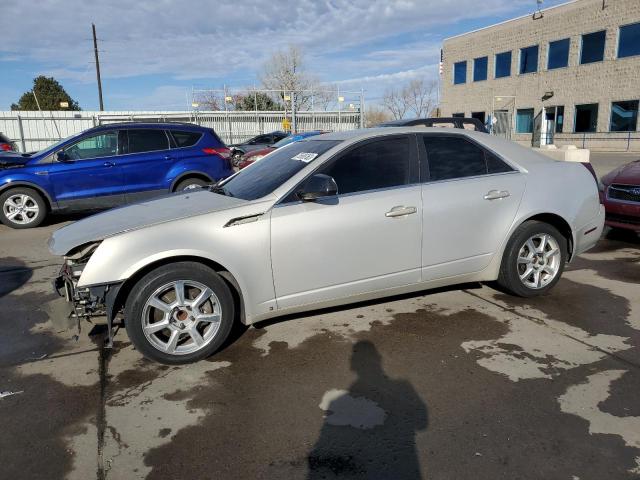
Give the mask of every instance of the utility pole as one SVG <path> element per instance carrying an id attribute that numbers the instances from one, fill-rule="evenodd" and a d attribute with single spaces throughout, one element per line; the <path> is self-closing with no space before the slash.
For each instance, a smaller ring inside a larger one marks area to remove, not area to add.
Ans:
<path id="1" fill-rule="evenodd" d="M 99 97 L 99 101 L 100 111 L 104 110 L 102 91 L 101 77 L 100 74 L 99 57 L 97 44 L 96 31 L 95 24 L 92 23 L 93 40 L 94 48 L 95 59 L 97 80 Z"/>

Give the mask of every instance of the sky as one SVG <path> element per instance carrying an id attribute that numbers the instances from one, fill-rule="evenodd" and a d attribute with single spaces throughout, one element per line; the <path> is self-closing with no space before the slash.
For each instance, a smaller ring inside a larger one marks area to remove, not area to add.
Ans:
<path id="1" fill-rule="evenodd" d="M 271 54 L 294 44 L 302 50 L 307 70 L 321 81 L 335 85 L 346 91 L 364 91 L 367 102 L 377 103 L 386 89 L 420 77 L 430 79 L 437 77 L 440 47 L 444 38 L 533 12 L 536 8 L 536 0 L 105 0 L 97 3 L 84 0 L 2 0 L 2 34 L 0 38 L 0 110 L 7 110 L 31 85 L 34 77 L 42 74 L 55 77 L 84 110 L 98 110 L 98 101 L 91 24 L 95 22 L 98 35 L 105 110 L 182 110 L 191 108 L 191 89 L 231 87 L 238 89 L 260 84 L 261 71 Z M 560 4 L 563 0 L 545 0 L 544 8 Z"/>

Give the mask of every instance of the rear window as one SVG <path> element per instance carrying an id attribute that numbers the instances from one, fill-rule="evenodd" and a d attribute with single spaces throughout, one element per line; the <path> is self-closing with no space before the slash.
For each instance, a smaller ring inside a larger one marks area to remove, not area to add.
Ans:
<path id="1" fill-rule="evenodd" d="M 198 142 L 202 135 L 202 134 L 197 132 L 179 131 L 172 130 L 170 133 L 173 137 L 175 144 L 178 148 L 186 147 L 190 147 L 194 145 Z"/>
<path id="2" fill-rule="evenodd" d="M 147 129 L 133 129 L 128 130 L 129 148 L 128 153 L 139 153 L 163 150 L 167 150 L 169 147 L 168 137 L 163 130 Z"/>

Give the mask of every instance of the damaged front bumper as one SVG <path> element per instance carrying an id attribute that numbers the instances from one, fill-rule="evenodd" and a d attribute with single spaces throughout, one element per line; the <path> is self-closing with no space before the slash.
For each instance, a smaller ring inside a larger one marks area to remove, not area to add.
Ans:
<path id="1" fill-rule="evenodd" d="M 108 339 L 106 344 L 110 348 L 113 344 L 113 319 L 117 315 L 116 298 L 123 283 L 115 283 L 82 287 L 78 287 L 78 281 L 86 263 L 74 263 L 67 260 L 60 270 L 59 275 L 53 280 L 53 287 L 57 294 L 65 298 L 72 306 L 69 316 L 77 321 L 79 335 L 81 327 L 81 321 L 85 320 L 92 323 L 93 319 L 106 319 Z"/>

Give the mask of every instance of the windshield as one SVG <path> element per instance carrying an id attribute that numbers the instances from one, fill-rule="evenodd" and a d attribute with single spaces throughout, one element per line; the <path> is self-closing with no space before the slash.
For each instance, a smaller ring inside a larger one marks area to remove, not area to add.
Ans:
<path id="1" fill-rule="evenodd" d="M 310 140 L 295 142 L 283 148 L 279 148 L 223 183 L 224 190 L 231 196 L 246 200 L 254 200 L 262 197 L 272 192 L 311 162 L 340 142 L 327 140 Z"/>
<path id="2" fill-rule="evenodd" d="M 74 138 L 78 137 L 83 134 L 82 133 L 82 132 L 76 134 L 60 140 L 57 142 L 53 144 L 48 146 L 41 150 L 31 154 L 35 155 L 38 155 L 53 151 L 53 150 L 57 149 L 60 145 Z"/>

